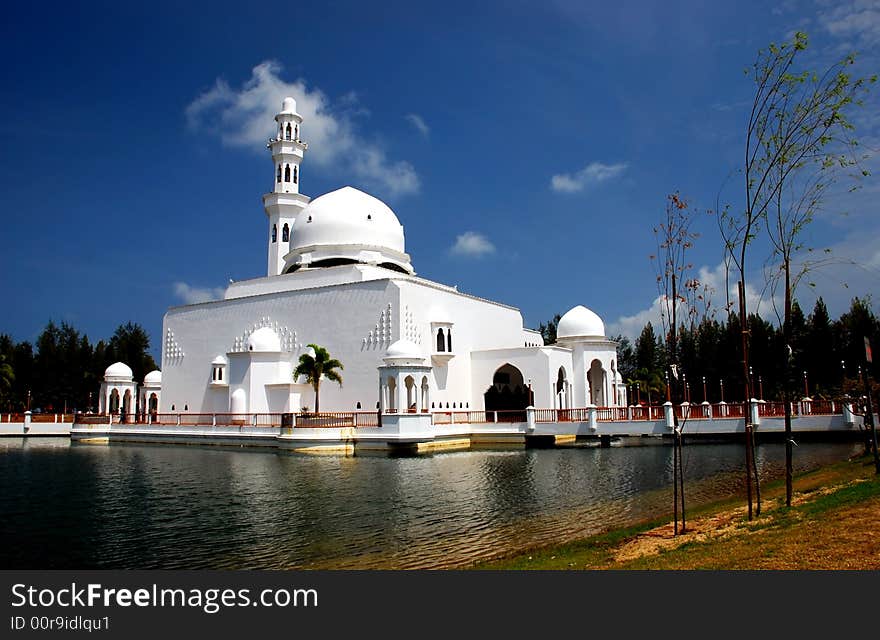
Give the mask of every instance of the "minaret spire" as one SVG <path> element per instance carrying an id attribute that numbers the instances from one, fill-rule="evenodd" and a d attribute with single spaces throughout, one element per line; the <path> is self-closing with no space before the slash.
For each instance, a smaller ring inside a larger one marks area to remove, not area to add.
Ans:
<path id="1" fill-rule="evenodd" d="M 299 193 L 300 173 L 300 165 L 308 145 L 301 140 L 302 116 L 297 113 L 295 99 L 287 96 L 283 101 L 281 111 L 274 117 L 277 125 L 275 136 L 268 141 L 267 146 L 271 153 L 273 162 L 273 191 L 263 196 L 264 208 L 269 221 L 268 234 L 268 276 L 281 275 L 284 267 L 284 256 L 288 253 L 294 224 L 297 216 L 308 203 L 310 198 Z"/>

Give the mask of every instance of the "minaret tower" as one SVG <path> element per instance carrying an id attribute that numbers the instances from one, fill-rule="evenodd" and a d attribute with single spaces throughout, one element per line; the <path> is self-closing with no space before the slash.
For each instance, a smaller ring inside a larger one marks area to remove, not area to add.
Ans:
<path id="1" fill-rule="evenodd" d="M 274 137 L 268 141 L 267 148 L 271 151 L 273 162 L 273 191 L 264 195 L 263 200 L 265 211 L 268 218 L 268 261 L 267 276 L 273 276 L 282 274 L 284 263 L 284 256 L 288 253 L 295 219 L 308 203 L 310 198 L 299 193 L 300 165 L 308 145 L 300 139 L 301 134 L 302 118 L 296 111 L 296 103 L 293 97 L 288 97 L 283 100 L 282 109 L 275 117 L 278 126 Z"/>

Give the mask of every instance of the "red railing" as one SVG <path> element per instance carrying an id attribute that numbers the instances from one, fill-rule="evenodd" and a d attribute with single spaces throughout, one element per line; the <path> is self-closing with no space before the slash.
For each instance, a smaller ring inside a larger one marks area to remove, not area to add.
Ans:
<path id="1" fill-rule="evenodd" d="M 0 423 L 9 423 L 24 422 L 24 413 L 4 413 L 0 415 Z"/>
<path id="2" fill-rule="evenodd" d="M 836 402 L 821 400 L 815 400 L 811 402 L 803 402 L 800 404 L 804 405 L 804 414 L 808 409 L 810 415 L 832 415 L 842 413 L 842 405 Z"/>
<path id="3" fill-rule="evenodd" d="M 35 414 L 31 416 L 31 423 L 72 423 L 74 418 L 74 414 L 47 414 Z M 23 422 L 23 415 L 22 420 Z"/>
<path id="4" fill-rule="evenodd" d="M 722 404 L 718 404 L 712 405 L 713 417 L 716 418 L 744 418 L 744 404 L 740 403 Z"/>
<path id="5" fill-rule="evenodd" d="M 627 407 L 602 407 L 597 410 L 597 421 L 624 421 L 629 420 Z"/>
<path id="6" fill-rule="evenodd" d="M 295 418 L 295 427 L 304 428 L 320 428 L 329 427 L 333 428 L 352 427 L 379 427 L 379 419 L 378 412 L 372 411 L 363 411 L 361 412 L 330 412 L 297 414 Z"/>

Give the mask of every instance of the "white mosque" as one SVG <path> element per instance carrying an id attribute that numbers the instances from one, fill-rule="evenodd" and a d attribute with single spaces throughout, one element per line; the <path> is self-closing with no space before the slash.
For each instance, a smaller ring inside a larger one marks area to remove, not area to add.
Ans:
<path id="1" fill-rule="evenodd" d="M 151 372 L 137 394 L 129 368 L 119 362 L 108 368 L 101 395 L 102 410 L 122 406 L 119 398 L 136 398 L 140 412 L 220 414 L 273 414 L 298 412 L 315 404 L 312 388 L 291 374 L 308 344 L 319 344 L 344 365 L 342 387 L 329 381 L 320 385 L 321 411 L 428 412 L 435 410 L 521 410 L 528 406 L 555 408 L 626 405 L 626 391 L 616 367 L 616 343 L 606 338 L 602 319 L 581 305 L 565 313 L 558 325 L 558 345 L 545 346 L 540 333 L 523 327 L 522 315 L 516 308 L 460 292 L 456 288 L 417 277 L 405 246 L 404 229 L 394 212 L 380 200 L 348 185 L 312 200 L 299 192 L 300 167 L 308 146 L 301 138 L 303 120 L 289 96 L 276 116 L 277 134 L 267 143 L 273 160 L 273 190 L 262 197 L 267 223 L 267 276 L 229 284 L 222 300 L 169 308 L 163 320 L 162 372 Z"/>

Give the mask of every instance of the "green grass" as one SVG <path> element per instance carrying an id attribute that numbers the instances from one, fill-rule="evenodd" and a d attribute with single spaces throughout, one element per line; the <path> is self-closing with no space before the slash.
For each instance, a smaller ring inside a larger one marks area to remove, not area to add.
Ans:
<path id="1" fill-rule="evenodd" d="M 745 517 L 733 516 L 733 530 L 729 536 L 701 541 L 688 541 L 675 548 L 653 555 L 615 563 L 615 553 L 622 545 L 655 528 L 669 524 L 671 517 L 652 520 L 569 543 L 534 549 L 510 557 L 478 564 L 472 568 L 484 570 L 564 570 L 610 568 L 615 569 L 730 569 L 773 568 L 773 559 L 787 550 L 790 543 L 809 546 L 811 542 L 833 545 L 837 537 L 833 531 L 824 532 L 828 540 L 813 540 L 807 528 L 812 521 L 822 521 L 826 516 L 873 501 L 880 502 L 880 479 L 874 475 L 872 466 L 862 458 L 830 465 L 796 476 L 794 484 L 796 492 L 807 500 L 788 509 L 783 506 L 768 507 L 784 498 L 784 479 L 761 485 L 765 508 L 761 516 L 749 521 Z M 688 522 L 695 522 L 701 518 L 731 511 L 744 506 L 744 498 L 724 499 L 688 511 Z M 825 487 L 835 487 L 832 493 L 820 493 Z M 791 568 L 781 559 L 779 568 Z"/>

